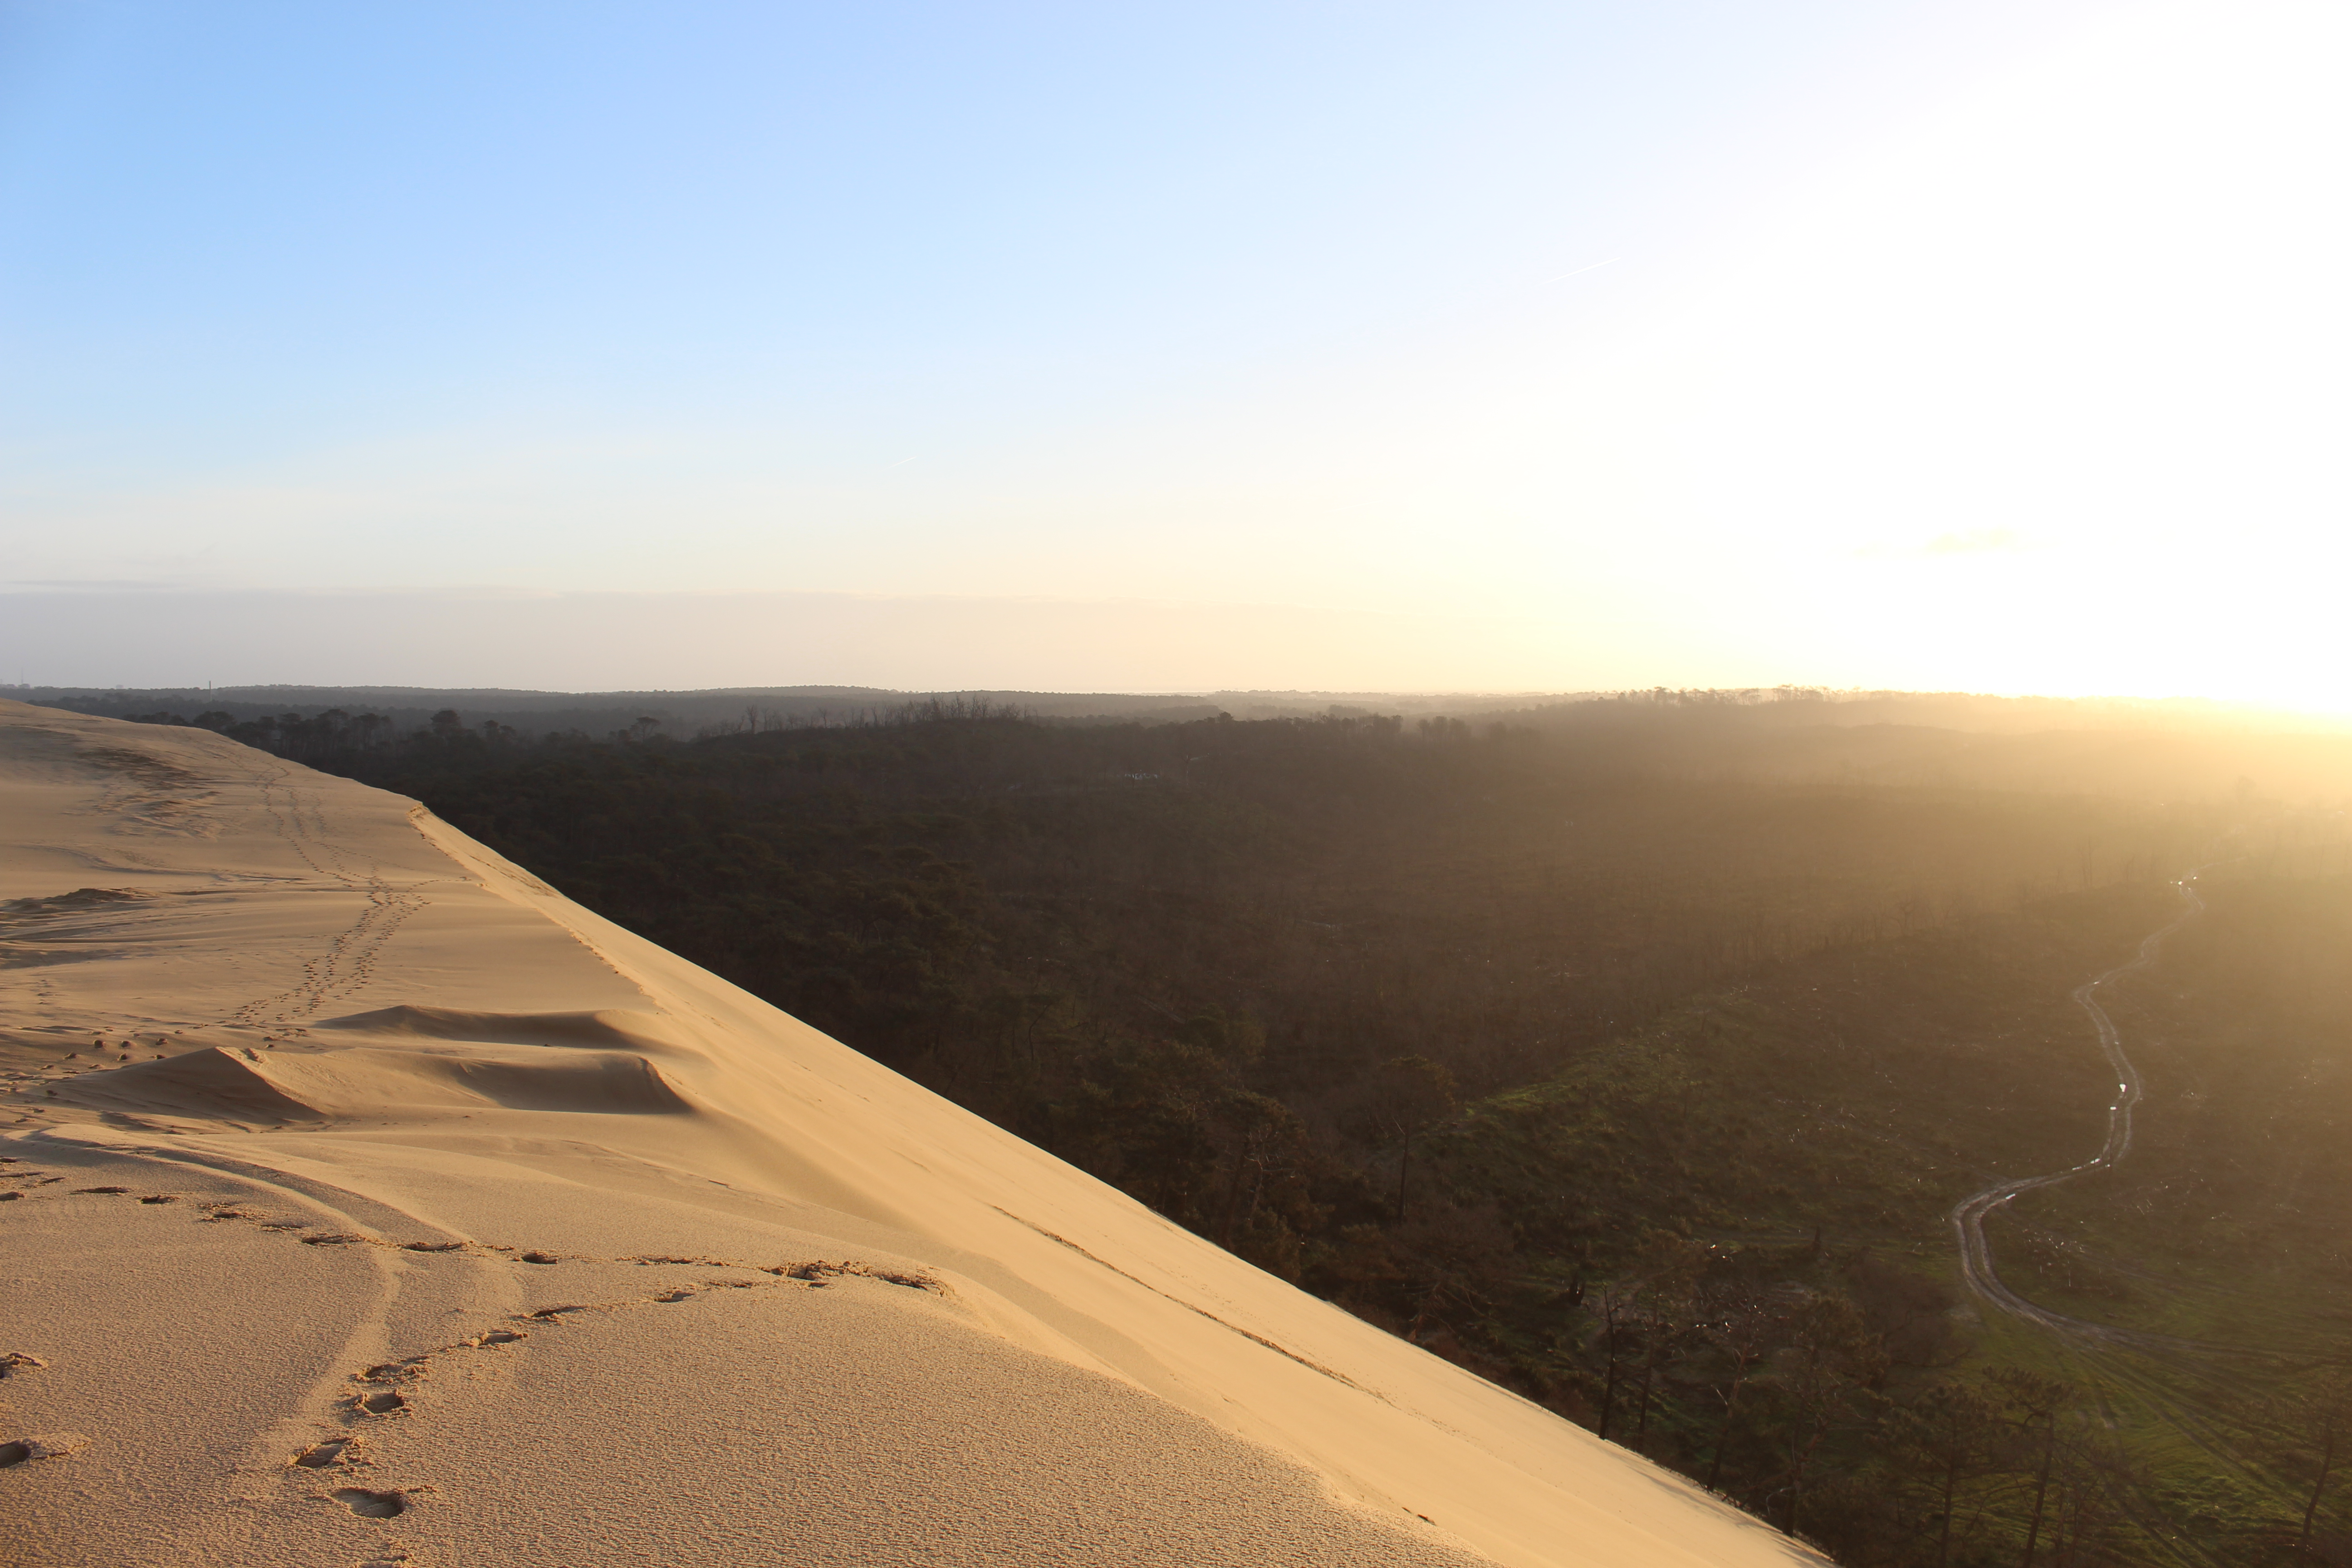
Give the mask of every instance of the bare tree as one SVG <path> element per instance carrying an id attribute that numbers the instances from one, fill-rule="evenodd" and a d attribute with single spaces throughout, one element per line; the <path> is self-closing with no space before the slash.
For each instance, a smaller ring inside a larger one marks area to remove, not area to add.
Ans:
<path id="1" fill-rule="evenodd" d="M 1856 1415 L 1885 1365 L 1885 1355 L 1850 1300 L 1822 1295 L 1811 1300 L 1785 1320 L 1787 1344 L 1777 1352 L 1769 1379 L 1788 1400 L 1791 1411 L 1787 1431 L 1789 1473 L 1788 1531 L 1799 1533 L 1806 1478 L 1820 1447 L 1841 1421 Z"/>
<path id="2" fill-rule="evenodd" d="M 1419 1055 L 1392 1058 L 1379 1068 L 1374 1104 L 1376 1116 L 1386 1131 L 1400 1142 L 1400 1154 L 1395 1218 L 1401 1224 L 1405 1216 L 1413 1142 L 1417 1137 L 1452 1114 L 1457 1102 L 1454 1076 L 1445 1067 Z"/>
<path id="3" fill-rule="evenodd" d="M 1737 1282 L 1711 1290 L 1702 1305 L 1701 1332 L 1707 1344 L 1722 1358 L 1725 1372 L 1717 1393 L 1723 1408 L 1705 1484 L 1711 1489 L 1717 1488 L 1743 1394 L 1779 1338 L 1782 1319 L 1765 1297 L 1745 1282 Z"/>
<path id="4" fill-rule="evenodd" d="M 2298 1555 L 2308 1555 L 2320 1509 L 2338 1465 L 2352 1447 L 2352 1369 L 2340 1364 L 2320 1368 L 2289 1392 L 2273 1401 L 2263 1413 L 2272 1441 L 2283 1459 L 2309 1474 L 2308 1489 L 2304 1495 L 2294 1549 Z"/>
<path id="5" fill-rule="evenodd" d="M 1897 1413 L 1891 1426 L 1898 1459 L 1926 1473 L 1937 1492 L 1936 1568 L 1946 1568 L 1949 1563 L 1958 1490 L 1963 1484 L 1997 1469 L 2004 1456 L 2010 1436 L 1998 1402 L 1971 1383 L 1954 1380 L 1937 1384 L 1914 1404 Z"/>
<path id="6" fill-rule="evenodd" d="M 2076 1396 L 2077 1391 L 2070 1384 L 2022 1368 L 2006 1367 L 1992 1373 L 1991 1379 L 2001 1394 L 2006 1419 L 2032 1453 L 2035 1453 L 2032 1500 L 2020 1568 L 2032 1568 L 2043 1524 L 2053 1470 L 2057 1453 L 2057 1420 L 2059 1413 Z"/>
<path id="7" fill-rule="evenodd" d="M 1626 1336 L 1634 1310 L 1633 1292 L 1624 1285 L 1612 1281 L 1586 1299 L 1585 1308 L 1600 1321 L 1605 1362 L 1604 1384 L 1595 1435 L 1605 1441 L 1609 1436 L 1620 1379 L 1622 1342 Z"/>

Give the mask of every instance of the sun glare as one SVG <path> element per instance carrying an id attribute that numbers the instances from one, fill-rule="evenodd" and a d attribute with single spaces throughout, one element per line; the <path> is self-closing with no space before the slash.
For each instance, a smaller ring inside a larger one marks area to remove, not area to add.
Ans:
<path id="1" fill-rule="evenodd" d="M 1790 668 L 1872 669 L 1886 681 L 2021 690 L 2181 691 L 2352 710 L 2331 644 L 2349 489 L 2340 457 L 2352 324 L 2341 279 L 2352 272 L 2344 203 L 2352 104 L 2339 89 L 2352 16 L 2338 6 L 2193 6 L 2121 14 L 1792 200 L 1769 238 L 1738 256 L 1702 306 L 1683 318 L 1653 371 L 1648 415 L 1676 423 L 1677 509 L 1717 560 L 1715 614 L 1780 626 Z"/>

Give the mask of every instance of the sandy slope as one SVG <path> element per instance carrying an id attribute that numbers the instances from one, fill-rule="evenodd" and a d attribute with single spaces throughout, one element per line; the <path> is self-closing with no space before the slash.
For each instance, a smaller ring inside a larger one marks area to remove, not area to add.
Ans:
<path id="1" fill-rule="evenodd" d="M 1535 1407 L 1266 1276 L 730 985 L 584 911 L 401 798 L 294 767 L 209 735 L 0 703 L 0 1351 L 39 1358 L 0 1382 L 0 1437 L 79 1450 L 0 1467 L 0 1560 L 43 1564 L 1316 1563 L 1780 1564 L 1811 1560 L 1770 1531 Z"/>

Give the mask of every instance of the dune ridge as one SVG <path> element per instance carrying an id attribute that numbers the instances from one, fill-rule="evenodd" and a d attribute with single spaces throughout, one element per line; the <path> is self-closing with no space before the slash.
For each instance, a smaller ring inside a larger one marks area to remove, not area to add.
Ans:
<path id="1" fill-rule="evenodd" d="M 64 1431 L 86 1445 L 0 1467 L 0 1500 L 24 1564 L 978 1563 L 1784 1564 L 1822 1560 L 1680 1479 L 1231 1257 L 1098 1183 L 573 903 L 407 800 L 285 763 L 206 732 L 140 726 L 0 701 L 0 1225 L 9 1265 L 0 1347 L 42 1363 L 0 1380 L 0 1445 Z"/>

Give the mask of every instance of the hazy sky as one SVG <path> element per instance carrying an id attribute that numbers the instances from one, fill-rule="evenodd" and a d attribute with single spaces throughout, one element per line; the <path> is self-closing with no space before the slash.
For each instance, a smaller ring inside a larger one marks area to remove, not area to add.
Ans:
<path id="1" fill-rule="evenodd" d="M 2352 709 L 2343 649 L 2352 356 L 2352 8 L 2339 4 L 1792 0 L 1119 5 L 0 3 L 0 679 L 68 682 L 399 681 L 632 687 L 846 681 L 902 686 L 1568 688 L 1781 683 L 2261 696 Z"/>

